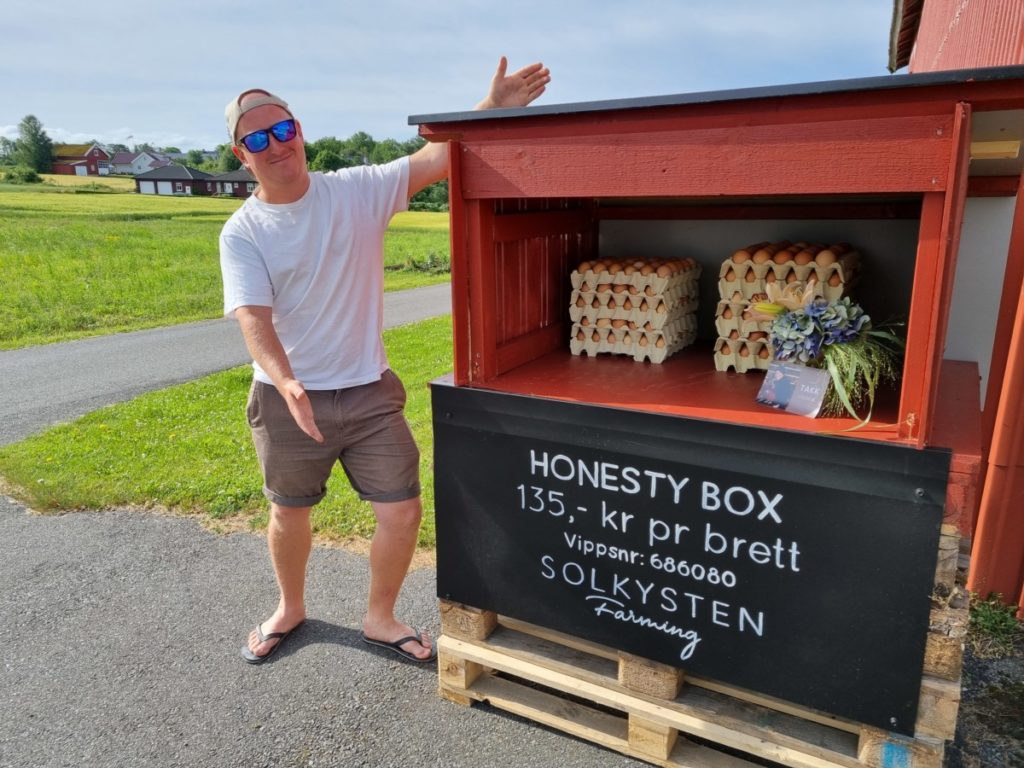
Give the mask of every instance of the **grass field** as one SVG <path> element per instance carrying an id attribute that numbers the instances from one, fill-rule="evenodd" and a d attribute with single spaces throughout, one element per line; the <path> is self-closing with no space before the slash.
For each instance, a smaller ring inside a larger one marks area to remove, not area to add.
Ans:
<path id="1" fill-rule="evenodd" d="M 239 522 L 256 529 L 266 526 L 266 502 L 261 493 L 261 480 L 244 413 L 252 372 L 247 365 L 96 411 L 69 424 L 58 426 L 17 444 L 0 448 L 0 473 L 9 485 L 5 490 L 39 511 L 109 508 L 115 506 L 159 508 L 198 515 L 214 525 Z M 433 444 L 428 382 L 451 369 L 451 319 L 443 317 L 386 331 L 385 342 L 391 366 L 404 381 L 408 395 L 406 415 L 421 450 L 424 514 L 419 545 L 428 548 L 434 546 L 435 534 L 432 477 Z M 327 498 L 314 509 L 313 526 L 319 537 L 339 541 L 367 537 L 375 527 L 371 509 L 352 490 L 340 469 L 329 482 Z"/>
<path id="2" fill-rule="evenodd" d="M 217 240 L 221 225 L 242 201 L 207 197 L 165 197 L 84 191 L 77 184 L 82 177 L 50 176 L 62 185 L 0 185 L 0 290 L 5 300 L 0 306 L 0 350 L 36 344 L 219 317 L 222 299 Z M 446 214 L 404 213 L 394 218 L 385 239 L 385 290 L 396 290 L 447 281 L 448 238 Z M 126 181 L 101 177 L 100 185 Z"/>

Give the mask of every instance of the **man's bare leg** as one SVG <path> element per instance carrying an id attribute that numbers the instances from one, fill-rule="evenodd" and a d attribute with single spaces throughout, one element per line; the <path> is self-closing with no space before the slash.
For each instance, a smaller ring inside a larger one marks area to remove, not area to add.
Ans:
<path id="1" fill-rule="evenodd" d="M 420 497 L 404 501 L 391 503 L 375 502 L 371 504 L 377 519 L 377 527 L 371 543 L 370 556 L 370 586 L 367 613 L 363 623 L 363 630 L 366 637 L 390 643 L 415 634 L 415 630 L 395 618 L 394 607 L 415 551 L 422 512 Z M 423 644 L 412 641 L 402 644 L 402 649 L 420 658 L 428 658 L 432 652 L 432 642 L 423 634 Z"/>
<path id="2" fill-rule="evenodd" d="M 288 632 L 305 619 L 304 590 L 306 572 L 312 541 L 310 519 L 311 507 L 285 507 L 271 502 L 270 521 L 268 527 L 268 547 L 280 594 L 277 610 L 261 624 L 264 635 L 274 632 Z M 255 630 L 249 634 L 248 647 L 256 656 L 263 656 L 270 652 L 279 640 L 273 638 L 261 644 Z"/>

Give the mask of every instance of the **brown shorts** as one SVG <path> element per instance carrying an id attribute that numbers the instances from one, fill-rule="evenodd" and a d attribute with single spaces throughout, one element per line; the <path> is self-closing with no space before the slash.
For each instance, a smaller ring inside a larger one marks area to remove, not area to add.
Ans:
<path id="1" fill-rule="evenodd" d="M 336 461 L 340 462 L 356 492 L 363 500 L 385 502 L 401 501 L 419 496 L 419 452 L 403 413 L 406 397 L 402 383 L 391 370 L 386 370 L 378 381 L 341 390 L 307 390 L 317 426 L 325 440 L 318 444 L 297 426 L 283 399 L 274 386 L 254 381 L 249 395 L 247 415 L 264 478 L 264 493 L 272 502 L 289 507 L 313 506 L 325 497 L 327 482 Z"/>

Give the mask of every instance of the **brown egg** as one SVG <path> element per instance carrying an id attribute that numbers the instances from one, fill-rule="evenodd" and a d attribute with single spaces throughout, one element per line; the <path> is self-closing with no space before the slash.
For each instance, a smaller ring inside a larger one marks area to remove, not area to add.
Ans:
<path id="1" fill-rule="evenodd" d="M 611 326 L 611 322 L 610 318 L 598 318 L 596 321 L 596 326 L 600 328 L 606 328 Z"/>
<path id="2" fill-rule="evenodd" d="M 810 263 L 814 260 L 814 256 L 809 250 L 802 250 L 794 255 L 794 263 L 798 265 L 806 265 Z"/>
<path id="3" fill-rule="evenodd" d="M 752 341 L 756 341 L 763 340 L 767 338 L 767 333 L 762 331 L 755 331 L 748 334 L 748 339 Z"/>
<path id="4" fill-rule="evenodd" d="M 664 265 L 658 267 L 656 272 L 657 276 L 662 277 L 667 277 L 671 275 L 673 271 L 671 267 L 666 264 L 662 264 Z"/>
<path id="5" fill-rule="evenodd" d="M 646 276 L 652 274 L 656 268 L 650 264 L 645 264 L 640 271 L 642 276 Z"/>
<path id="6" fill-rule="evenodd" d="M 758 357 L 761 359 L 769 359 L 771 355 L 769 350 L 767 346 L 762 347 L 758 353 Z"/>
<path id="7" fill-rule="evenodd" d="M 639 327 L 637 323 L 633 321 L 629 321 L 628 324 L 629 329 L 634 331 L 639 329 Z"/>
<path id="8" fill-rule="evenodd" d="M 638 340 L 638 345 L 641 347 L 646 347 L 649 343 L 648 339 L 646 335 L 641 335 Z"/>
<path id="9" fill-rule="evenodd" d="M 752 283 L 757 281 L 757 277 L 753 269 L 748 269 L 744 277 L 745 282 Z"/>
<path id="10" fill-rule="evenodd" d="M 751 298 L 752 303 L 766 302 L 770 299 L 766 293 L 755 293 Z"/>
<path id="11" fill-rule="evenodd" d="M 740 345 L 739 349 L 739 353 L 740 357 L 749 357 L 750 353 L 750 349 L 746 343 Z"/>
<path id="12" fill-rule="evenodd" d="M 632 301 L 627 297 L 622 306 L 623 310 L 629 311 L 633 309 L 633 305 Z"/>
<path id="13" fill-rule="evenodd" d="M 619 294 L 627 292 L 629 287 L 627 284 L 615 284 L 612 289 L 613 293 Z"/>
<path id="14" fill-rule="evenodd" d="M 842 280 L 838 272 L 834 272 L 828 280 L 828 284 L 833 287 L 837 287 L 842 284 Z"/>
<path id="15" fill-rule="evenodd" d="M 820 266 L 828 266 L 834 263 L 837 258 L 835 252 L 830 249 L 822 249 L 815 257 L 815 263 Z"/>
<path id="16" fill-rule="evenodd" d="M 595 329 L 592 334 L 591 339 L 594 342 L 600 342 L 601 338 L 602 338 L 600 333 Z"/>
<path id="17" fill-rule="evenodd" d="M 733 263 L 738 264 L 747 262 L 751 260 L 751 253 L 743 249 L 741 249 L 733 253 L 731 259 Z"/>
<path id="18" fill-rule="evenodd" d="M 663 336 L 659 336 L 656 340 L 655 345 L 658 348 L 664 348 L 666 343 Z"/>
<path id="19" fill-rule="evenodd" d="M 734 329 L 730 332 L 730 333 L 728 338 L 732 340 L 738 339 L 739 338 L 739 334 L 738 330 Z"/>
<path id="20" fill-rule="evenodd" d="M 614 295 L 613 296 L 609 298 L 607 305 L 606 305 L 608 309 L 614 310 L 615 309 L 617 305 L 615 300 Z"/>
<path id="21" fill-rule="evenodd" d="M 580 289 L 581 293 L 589 292 L 592 290 L 587 282 L 583 282 L 581 285 Z"/>
<path id="22" fill-rule="evenodd" d="M 611 323 L 612 328 L 619 329 L 625 327 L 628 322 L 624 319 L 614 319 Z"/>
<path id="23" fill-rule="evenodd" d="M 735 281 L 736 277 L 735 269 L 729 268 L 724 276 L 724 280 L 728 282 Z"/>
<path id="24" fill-rule="evenodd" d="M 602 293 L 611 292 L 612 288 L 612 283 L 602 283 L 597 285 L 596 290 L 597 293 Z"/>
<path id="25" fill-rule="evenodd" d="M 771 284 L 775 283 L 777 279 L 775 273 L 772 271 L 768 271 L 765 277 L 765 281 L 767 284 Z"/>
<path id="26" fill-rule="evenodd" d="M 644 330 L 647 331 L 652 331 L 654 330 L 654 326 L 652 325 L 650 320 L 648 320 L 644 325 Z"/>
<path id="27" fill-rule="evenodd" d="M 809 286 L 817 283 L 819 280 L 817 273 L 815 271 L 811 271 L 806 281 L 807 285 Z"/>
<path id="28" fill-rule="evenodd" d="M 794 254 L 788 250 L 780 250 L 773 255 L 773 261 L 777 264 L 785 264 L 791 262 L 793 259 Z"/>
<path id="29" fill-rule="evenodd" d="M 733 296 L 732 294 L 731 301 L 734 303 L 739 303 L 743 301 L 743 296 L 741 291 L 734 291 Z"/>
<path id="30" fill-rule="evenodd" d="M 795 271 L 789 271 L 786 276 L 786 283 L 792 283 L 797 281 L 798 279 L 797 275 Z"/>
<path id="31" fill-rule="evenodd" d="M 625 347 L 631 346 L 633 341 L 631 335 L 627 332 L 623 336 L 621 342 Z"/>
<path id="32" fill-rule="evenodd" d="M 590 324 L 590 320 L 587 316 L 583 316 L 580 320 L 580 325 L 584 327 L 588 327 Z"/>
<path id="33" fill-rule="evenodd" d="M 591 303 L 591 307 L 595 309 L 599 309 L 601 306 L 599 299 L 595 297 Z"/>
<path id="34" fill-rule="evenodd" d="M 663 314 L 667 313 L 667 306 L 663 300 L 657 306 L 655 311 L 659 314 Z"/>
<path id="35" fill-rule="evenodd" d="M 638 270 L 642 269 L 647 263 L 643 260 L 635 260 L 631 265 Z"/>
<path id="36" fill-rule="evenodd" d="M 723 342 L 719 350 L 719 354 L 726 355 L 732 355 L 732 350 L 728 342 Z"/>
<path id="37" fill-rule="evenodd" d="M 649 310 L 648 302 L 645 298 L 641 303 L 640 308 L 639 306 L 640 311 L 645 312 Z"/>
<path id="38" fill-rule="evenodd" d="M 648 296 L 652 296 L 656 295 L 656 291 L 653 287 L 649 285 L 645 287 L 644 294 Z"/>
<path id="39" fill-rule="evenodd" d="M 761 248 L 752 254 L 752 260 L 756 263 L 766 263 L 772 260 L 774 253 L 766 248 Z"/>
<path id="40" fill-rule="evenodd" d="M 631 275 L 637 272 L 637 268 L 630 264 L 625 266 L 624 266 L 622 271 L 626 276 Z"/>
<path id="41" fill-rule="evenodd" d="M 637 295 L 639 292 L 639 288 L 631 284 L 629 285 L 628 286 L 628 293 L 632 295 Z"/>
<path id="42" fill-rule="evenodd" d="M 582 296 L 578 296 L 576 302 L 575 301 L 575 306 L 579 307 L 583 307 L 587 304 L 586 303 Z"/>
<path id="43" fill-rule="evenodd" d="M 613 262 L 609 265 L 607 270 L 609 274 L 613 275 L 617 274 L 623 270 L 622 264 L 618 262 Z"/>
<path id="44" fill-rule="evenodd" d="M 585 341 L 585 336 L 584 331 L 580 330 L 577 332 L 576 339 L 579 341 Z"/>
<path id="45" fill-rule="evenodd" d="M 733 316 L 733 312 L 730 306 L 727 306 L 723 309 L 722 316 L 725 319 L 731 319 Z"/>
<path id="46" fill-rule="evenodd" d="M 603 273 L 607 271 L 607 266 L 606 262 L 598 261 L 593 264 L 591 269 L 595 274 L 599 274 Z"/>
<path id="47" fill-rule="evenodd" d="M 578 265 L 577 270 L 578 272 L 583 273 L 590 269 L 593 263 L 589 261 L 583 261 Z"/>

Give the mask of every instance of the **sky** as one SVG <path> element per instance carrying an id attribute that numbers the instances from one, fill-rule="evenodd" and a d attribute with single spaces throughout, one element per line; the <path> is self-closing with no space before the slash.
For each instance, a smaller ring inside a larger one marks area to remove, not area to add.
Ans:
<path id="1" fill-rule="evenodd" d="M 226 103 L 240 91 L 258 86 L 286 98 L 309 140 L 364 131 L 376 138 L 408 139 L 417 134 L 408 116 L 465 111 L 482 99 L 501 55 L 509 56 L 510 70 L 540 60 L 552 70 L 552 82 L 537 104 L 564 104 L 886 75 L 893 0 L 444 0 L 440 2 L 323 0 L 177 0 L 158 4 L 131 0 L 20 2 L 0 15 L 0 135 L 14 139 L 25 115 L 36 115 L 54 142 L 148 143 L 159 148 L 211 149 L 227 140 L 223 114 Z"/>

